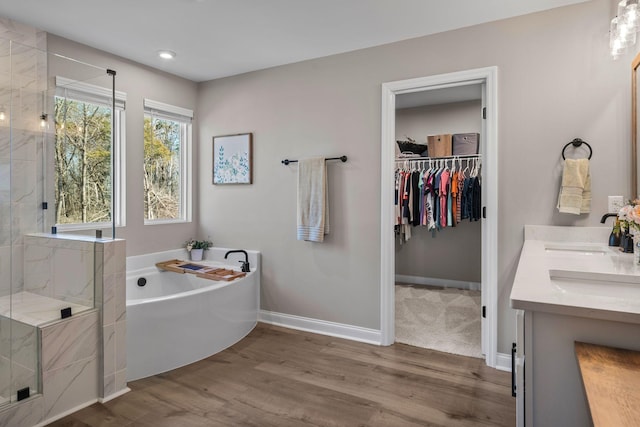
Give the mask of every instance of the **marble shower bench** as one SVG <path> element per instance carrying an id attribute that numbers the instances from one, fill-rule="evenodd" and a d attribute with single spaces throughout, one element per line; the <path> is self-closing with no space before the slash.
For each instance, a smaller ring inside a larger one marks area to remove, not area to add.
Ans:
<path id="1" fill-rule="evenodd" d="M 27 427 L 47 424 L 98 401 L 105 402 L 129 391 L 126 382 L 126 300 L 125 296 L 126 248 L 124 239 L 99 239 L 85 236 L 39 233 L 24 236 L 24 286 L 11 296 L 11 320 L 14 326 L 13 330 L 30 328 L 32 336 L 28 341 L 33 344 L 34 357 L 39 357 L 34 378 L 41 378 L 40 384 L 35 382 L 31 398 L 8 404 L 0 408 L 0 426 Z M 9 320 L 9 297 L 0 297 L 0 319 Z M 14 348 L 13 360 L 22 360 L 27 348 Z M 61 309 L 71 307 L 71 316 L 61 319 Z"/>
<path id="2" fill-rule="evenodd" d="M 0 335 L 4 343 L 11 343 L 3 348 L 0 352 L 0 363 L 3 367 L 2 372 L 11 372 L 11 382 L 3 382 L 3 386 L 0 390 L 1 403 L 13 402 L 17 401 L 17 390 L 28 389 L 31 396 L 39 391 L 38 377 L 39 357 L 38 350 L 41 346 L 42 340 L 42 331 L 48 327 L 62 320 L 61 309 L 70 309 L 71 315 L 66 318 L 94 309 L 93 308 L 23 291 L 17 293 L 0 297 Z"/>
<path id="3" fill-rule="evenodd" d="M 72 316 L 92 309 L 92 307 L 86 306 L 39 295 L 29 292 L 23 291 L 10 295 L 0 297 L 0 316 L 18 321 L 33 326 L 39 327 L 56 321 L 61 320 L 61 310 L 65 308 L 70 308 Z"/>

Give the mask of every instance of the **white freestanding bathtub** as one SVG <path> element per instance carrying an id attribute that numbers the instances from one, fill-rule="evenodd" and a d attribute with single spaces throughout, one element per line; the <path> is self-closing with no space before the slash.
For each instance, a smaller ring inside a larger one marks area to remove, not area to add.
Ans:
<path id="1" fill-rule="evenodd" d="M 161 270 L 154 265 L 159 262 L 175 259 L 188 260 L 188 252 L 184 249 L 127 257 L 126 299 L 127 317 L 127 380 L 131 381 L 160 373 L 195 362 L 221 351 L 239 341 L 256 326 L 259 308 L 260 254 L 256 251 L 248 251 L 251 270 L 245 277 L 228 282 L 199 278 L 192 274 L 183 274 Z M 244 260 L 244 254 L 234 252 L 225 260 L 224 255 L 230 248 L 212 248 L 205 252 L 205 260 L 196 263 L 240 270 L 239 260 Z"/>

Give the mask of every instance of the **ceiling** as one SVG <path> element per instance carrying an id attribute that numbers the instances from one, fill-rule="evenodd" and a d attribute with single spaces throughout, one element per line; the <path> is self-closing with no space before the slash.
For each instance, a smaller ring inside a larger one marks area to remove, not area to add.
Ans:
<path id="1" fill-rule="evenodd" d="M 470 101 L 478 101 L 482 100 L 482 84 L 472 84 L 456 86 L 438 89 L 424 90 L 398 95 L 396 97 L 396 109 L 402 109 L 459 102 Z"/>
<path id="2" fill-rule="evenodd" d="M 581 2 L 586 0 L 458 0 L 454 2 L 438 0 L 106 0 L 0 0 L 0 15 L 46 31 L 191 80 L 198 82 L 398 41 Z M 177 58 L 162 61 L 156 54 L 161 48 L 177 52 Z"/>

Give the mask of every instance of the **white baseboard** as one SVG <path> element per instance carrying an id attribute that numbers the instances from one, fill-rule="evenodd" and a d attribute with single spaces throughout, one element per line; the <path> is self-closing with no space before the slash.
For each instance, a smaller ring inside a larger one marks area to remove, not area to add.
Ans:
<path id="1" fill-rule="evenodd" d="M 381 345 L 381 335 L 379 330 L 377 330 L 332 322 L 287 314 L 261 310 L 259 314 L 259 321 L 278 326 L 341 338 L 377 345 Z"/>
<path id="2" fill-rule="evenodd" d="M 395 274 L 395 281 L 397 282 L 421 285 L 442 287 L 447 288 L 453 288 L 469 290 L 481 290 L 481 282 L 476 282 L 462 281 L 446 279 L 425 277 L 419 276 L 403 275 Z"/>
<path id="3" fill-rule="evenodd" d="M 496 353 L 496 369 L 503 371 L 511 372 L 511 355 L 509 354 L 500 353 Z"/>

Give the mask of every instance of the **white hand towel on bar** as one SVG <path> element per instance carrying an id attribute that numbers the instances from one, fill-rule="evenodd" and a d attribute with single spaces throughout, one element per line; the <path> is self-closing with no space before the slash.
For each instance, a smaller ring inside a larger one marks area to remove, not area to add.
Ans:
<path id="1" fill-rule="evenodd" d="M 559 194 L 557 207 L 561 213 L 569 213 L 578 215 L 582 213 L 589 213 L 591 201 L 591 181 L 589 169 L 589 159 L 565 159 L 562 180 Z"/>
<path id="2" fill-rule="evenodd" d="M 297 239 L 302 240 L 316 242 L 323 242 L 325 234 L 329 234 L 329 217 L 327 180 L 325 159 L 321 157 L 302 159 L 298 161 L 297 213 Z"/>

